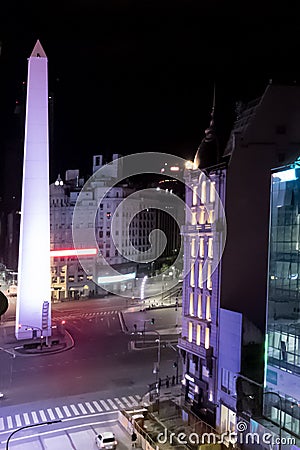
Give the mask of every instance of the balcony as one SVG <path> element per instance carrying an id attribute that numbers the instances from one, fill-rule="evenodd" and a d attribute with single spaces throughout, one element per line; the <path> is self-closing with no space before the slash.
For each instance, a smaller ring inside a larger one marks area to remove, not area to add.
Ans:
<path id="1" fill-rule="evenodd" d="M 184 224 L 181 228 L 181 234 L 189 234 L 193 235 L 193 234 L 201 232 L 205 232 L 207 233 L 212 232 L 212 224 L 210 224 L 206 223 L 206 224 L 185 225 Z"/>
<path id="2" fill-rule="evenodd" d="M 213 353 L 213 349 L 214 348 L 210 347 L 206 350 L 203 344 L 198 345 L 194 342 L 189 342 L 187 338 L 179 338 L 178 343 L 178 347 L 185 350 L 190 353 L 194 354 L 203 358 L 207 358 L 212 357 Z"/>

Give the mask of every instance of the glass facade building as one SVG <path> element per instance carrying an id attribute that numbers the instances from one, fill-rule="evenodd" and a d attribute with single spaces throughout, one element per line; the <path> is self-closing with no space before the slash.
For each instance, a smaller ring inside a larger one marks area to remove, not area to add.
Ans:
<path id="1" fill-rule="evenodd" d="M 284 430 L 300 437 L 300 158 L 294 164 L 272 174 L 270 222 L 269 278 L 268 293 L 267 354 L 266 379 L 264 397 L 264 413 L 266 417 L 274 422 Z"/>

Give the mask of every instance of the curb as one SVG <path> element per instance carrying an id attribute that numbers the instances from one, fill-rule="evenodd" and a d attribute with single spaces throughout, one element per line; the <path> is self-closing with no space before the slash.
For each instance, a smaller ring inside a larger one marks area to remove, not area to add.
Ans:
<path id="1" fill-rule="evenodd" d="M 131 350 L 136 351 L 152 349 L 157 349 L 157 345 L 153 346 L 147 346 L 139 347 L 135 344 L 138 344 L 133 340 L 130 341 L 130 346 Z M 161 347 L 164 348 L 168 345 L 166 344 L 177 344 L 178 342 L 177 340 L 172 341 L 166 340 L 168 341 L 161 341 Z"/>
<path id="2" fill-rule="evenodd" d="M 49 354 L 49 355 L 61 353 L 72 349 L 75 345 L 75 342 L 71 334 L 66 330 L 65 331 L 71 341 L 71 345 L 68 346 L 67 344 L 62 348 L 55 350 L 51 351 L 51 350 L 46 351 L 40 350 L 41 351 L 25 352 L 23 353 L 17 350 L 20 348 L 14 347 L 14 351 L 20 356 L 38 356 L 42 355 L 44 356 Z"/>
<path id="3" fill-rule="evenodd" d="M 123 333 L 128 333 L 128 331 L 129 331 L 124 319 L 124 315 L 123 315 L 122 311 L 118 311 L 118 315 L 120 323 L 121 329 Z"/>

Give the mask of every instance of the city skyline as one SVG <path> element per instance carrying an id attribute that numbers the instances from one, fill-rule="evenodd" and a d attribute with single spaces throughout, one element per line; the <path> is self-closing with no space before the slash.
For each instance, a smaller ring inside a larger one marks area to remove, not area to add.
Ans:
<path id="1" fill-rule="evenodd" d="M 54 128 L 51 150 L 51 178 L 70 167 L 70 157 L 74 166 L 87 172 L 88 168 L 84 154 L 128 154 L 143 151 L 165 151 L 190 159 L 196 151 L 208 122 L 213 94 L 213 87 L 216 82 L 216 123 L 220 140 L 225 145 L 235 116 L 235 101 L 248 101 L 261 95 L 269 81 L 292 83 L 297 80 L 297 63 L 291 56 L 299 44 L 295 31 L 297 22 L 291 10 L 279 16 L 275 8 L 270 12 L 262 7 L 259 15 L 254 9 L 246 15 L 240 10 L 216 4 L 201 6 L 194 0 L 185 5 L 180 2 L 165 2 L 160 6 L 155 2 L 140 5 L 110 2 L 84 4 L 79 1 L 63 9 L 52 3 L 50 8 L 42 11 L 29 2 L 13 11 L 7 5 L 2 12 L 0 74 L 2 100 L 0 109 L 2 149 L 5 139 L 15 137 L 16 129 L 13 120 L 16 101 L 22 103 L 22 84 L 26 79 L 25 61 L 37 39 L 41 41 L 51 62 L 49 66 L 49 92 L 53 93 Z"/>

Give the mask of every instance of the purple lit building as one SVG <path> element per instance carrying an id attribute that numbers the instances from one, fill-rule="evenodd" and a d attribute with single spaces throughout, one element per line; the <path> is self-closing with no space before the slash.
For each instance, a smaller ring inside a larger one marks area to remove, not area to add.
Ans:
<path id="1" fill-rule="evenodd" d="M 191 409 L 202 419 L 211 425 L 215 424 L 217 394 L 218 345 L 218 331 L 220 299 L 220 261 L 225 242 L 226 226 L 223 207 L 225 196 L 226 167 L 224 163 L 218 165 L 218 144 L 214 130 L 214 118 L 212 113 L 212 120 L 204 138 L 199 147 L 194 162 L 187 162 L 185 175 L 186 191 L 186 203 L 192 213 L 188 215 L 186 224 L 182 230 L 185 250 L 184 255 L 185 273 L 188 273 L 183 282 L 182 327 L 182 334 L 178 344 L 183 362 L 183 390 L 186 402 L 190 404 Z"/>

